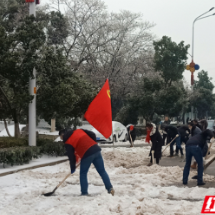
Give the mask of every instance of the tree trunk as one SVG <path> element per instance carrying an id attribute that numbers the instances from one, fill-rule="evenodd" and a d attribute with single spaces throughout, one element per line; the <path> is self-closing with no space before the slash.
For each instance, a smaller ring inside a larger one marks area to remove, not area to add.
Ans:
<path id="1" fill-rule="evenodd" d="M 8 129 L 7 123 L 5 119 L 4 120 L 4 125 L 7 133 L 9 137 L 12 137 Z"/>
<path id="2" fill-rule="evenodd" d="M 13 110 L 14 114 L 13 113 L 14 122 L 14 136 L 15 138 L 19 138 L 20 136 L 19 122 L 19 118 L 17 114 L 17 112 L 14 108 L 14 112 Z"/>
<path id="3" fill-rule="evenodd" d="M 55 132 L 56 123 L 56 119 L 54 118 L 52 119 L 51 120 L 51 132 Z"/>
<path id="4" fill-rule="evenodd" d="M 14 127 L 15 125 L 15 138 L 19 138 L 20 136 L 19 122 L 15 122 Z"/>

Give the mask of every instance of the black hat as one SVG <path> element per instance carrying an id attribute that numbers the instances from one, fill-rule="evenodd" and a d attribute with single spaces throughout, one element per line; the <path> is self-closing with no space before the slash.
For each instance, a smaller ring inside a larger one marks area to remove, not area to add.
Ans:
<path id="1" fill-rule="evenodd" d="M 61 135 L 66 133 L 67 129 L 61 129 L 59 132 L 59 136 L 61 136 Z"/>

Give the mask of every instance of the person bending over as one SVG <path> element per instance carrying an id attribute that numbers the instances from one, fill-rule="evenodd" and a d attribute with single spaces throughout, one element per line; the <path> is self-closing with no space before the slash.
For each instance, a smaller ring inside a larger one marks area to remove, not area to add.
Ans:
<path id="1" fill-rule="evenodd" d="M 186 148 L 186 162 L 183 173 L 183 183 L 185 186 L 188 182 L 188 179 L 192 157 L 194 157 L 198 165 L 198 176 L 197 181 L 198 181 L 197 185 L 199 186 L 204 185 L 206 184 L 203 182 L 203 162 L 202 149 L 203 149 L 205 144 L 207 144 L 206 140 L 209 138 L 213 138 L 214 136 L 213 132 L 207 129 L 203 132 L 192 137 L 187 141 Z"/>
<path id="2" fill-rule="evenodd" d="M 155 124 L 151 123 L 147 123 L 146 125 L 147 133 L 146 142 L 152 142 L 152 145 L 149 156 L 151 156 L 150 163 L 146 166 L 151 166 L 153 161 L 152 155 L 152 151 L 154 151 L 154 157 L 156 160 L 156 164 L 159 164 L 159 159 L 160 161 L 162 153 L 162 149 L 163 141 L 161 135 L 158 130 L 158 129 Z"/>
<path id="3" fill-rule="evenodd" d="M 101 149 L 96 142 L 96 135 L 92 132 L 88 130 L 76 129 L 78 130 L 66 130 L 64 129 L 58 132 L 61 139 L 65 144 L 66 151 L 69 158 L 71 171 L 72 175 L 75 172 L 76 168 L 76 164 L 77 160 L 80 160 L 80 179 L 81 191 L 82 195 L 88 195 L 88 185 L 87 174 L 92 163 L 101 177 L 104 183 L 106 189 L 110 194 L 114 195 L 114 190 L 104 166 L 103 157 L 102 159 Z"/>
<path id="4" fill-rule="evenodd" d="M 180 138 L 181 138 L 178 131 L 176 127 L 172 126 L 171 125 L 167 126 L 164 125 L 163 129 L 167 132 L 168 138 L 171 143 L 172 140 L 172 143 L 170 145 L 170 156 L 168 157 L 173 157 L 174 155 L 174 151 L 173 147 L 176 142 L 176 148 L 178 151 L 179 149 L 182 156 L 183 154 L 183 150 L 181 146 L 181 142 Z M 176 150 L 176 155 L 178 155 L 177 152 Z M 178 137 L 175 136 L 178 135 Z"/>

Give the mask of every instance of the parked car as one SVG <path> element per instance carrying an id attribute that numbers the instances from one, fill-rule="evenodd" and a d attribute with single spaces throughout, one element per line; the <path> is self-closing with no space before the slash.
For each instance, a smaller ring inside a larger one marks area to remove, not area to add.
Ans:
<path id="1" fill-rule="evenodd" d="M 112 134 L 108 139 L 106 138 L 99 132 L 94 128 L 91 130 L 96 134 L 97 142 L 102 142 L 106 143 L 105 142 L 109 143 L 121 141 L 127 141 L 128 139 L 128 133 L 126 127 L 122 124 L 120 122 L 112 121 L 112 128 L 113 132 Z"/>

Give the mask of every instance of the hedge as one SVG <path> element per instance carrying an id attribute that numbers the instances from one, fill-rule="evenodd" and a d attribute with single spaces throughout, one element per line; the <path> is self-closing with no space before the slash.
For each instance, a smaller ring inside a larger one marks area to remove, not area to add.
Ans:
<path id="1" fill-rule="evenodd" d="M 28 142 L 27 139 L 18 138 L 20 139 L 4 137 L 6 138 L 0 138 L 0 163 L 3 163 L 3 167 L 5 167 L 5 164 L 9 164 L 12 166 L 16 164 L 20 164 L 21 165 L 25 163 L 30 163 L 28 162 L 34 158 L 38 158 L 43 154 L 45 154 L 51 156 L 62 156 L 66 153 L 64 145 L 62 142 L 53 142 L 52 140 L 48 139 L 38 139 L 37 142 L 37 146 L 28 146 Z"/>
<path id="2" fill-rule="evenodd" d="M 62 156 L 64 155 L 66 151 L 64 145 L 64 143 L 60 142 L 54 142 L 50 140 L 48 141 L 45 142 L 47 143 L 43 143 L 40 147 L 41 147 L 41 152 L 42 154 L 46 154 L 52 156 Z"/>
<path id="3" fill-rule="evenodd" d="M 41 155 L 40 148 L 38 147 L 10 147 L 12 148 L 0 149 L 0 163 L 3 163 L 3 167 L 5 167 L 5 164 L 9 164 L 12 166 L 15 164 L 19 164 L 21 165 L 25 163 L 29 163 L 30 160 L 32 160 L 32 158 L 39 158 Z"/>
<path id="4" fill-rule="evenodd" d="M 0 149 L 4 148 L 15 147 L 23 147 L 28 146 L 28 140 L 24 138 L 20 138 L 8 137 L 0 137 Z"/>

